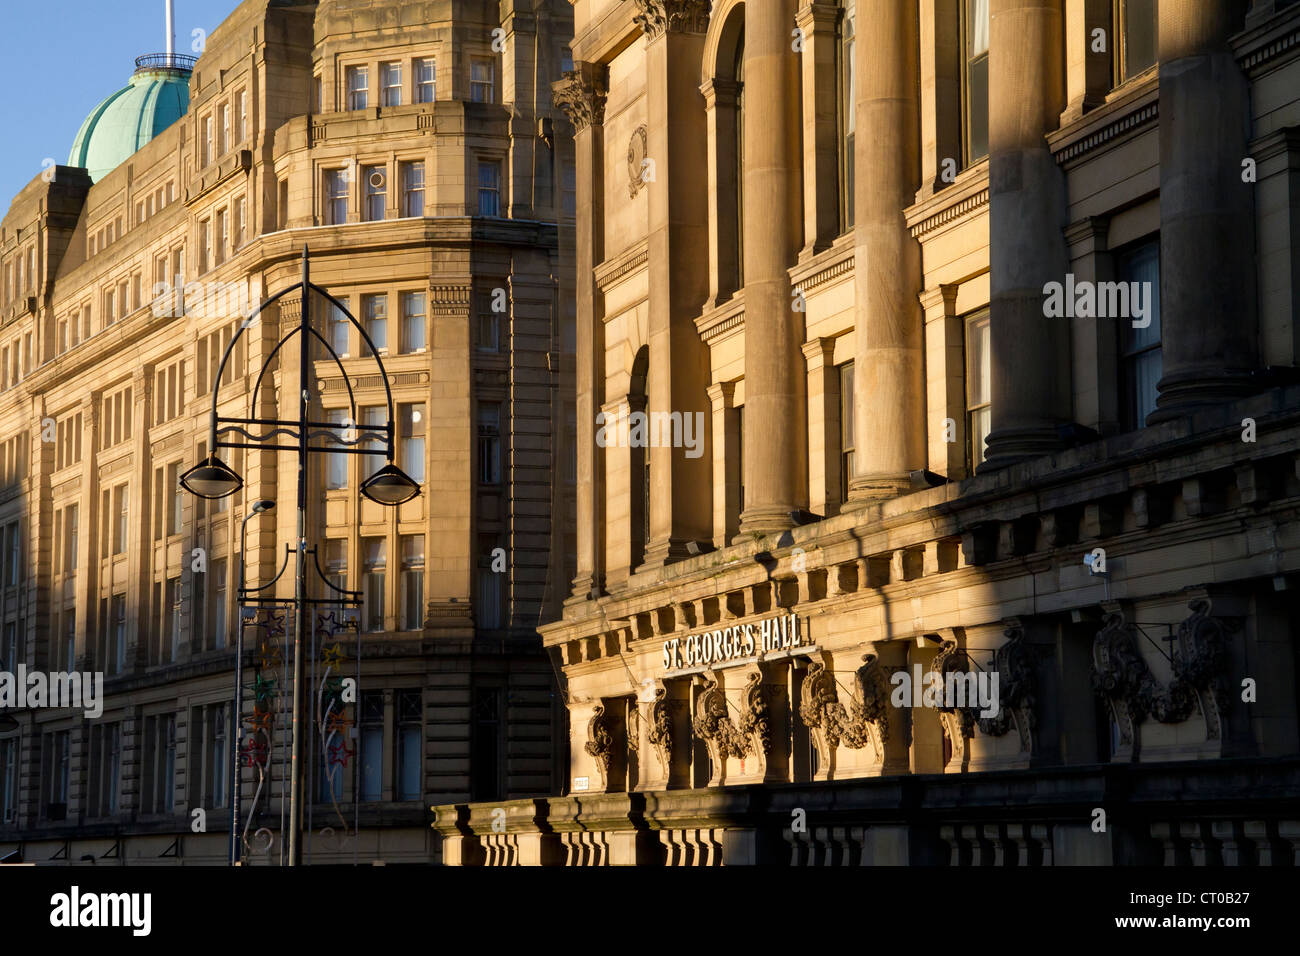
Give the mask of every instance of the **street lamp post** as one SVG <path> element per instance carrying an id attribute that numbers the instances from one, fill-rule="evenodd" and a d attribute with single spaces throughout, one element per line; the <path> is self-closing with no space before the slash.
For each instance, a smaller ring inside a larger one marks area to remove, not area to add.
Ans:
<path id="1" fill-rule="evenodd" d="M 361 484 L 359 492 L 378 503 L 394 507 L 419 495 L 419 486 L 394 463 L 393 401 L 384 364 L 368 333 L 344 305 L 324 290 L 311 284 L 308 248 L 303 246 L 301 282 L 283 289 L 251 312 L 228 344 L 214 379 L 208 457 L 179 478 L 182 488 L 206 500 L 226 497 L 241 488 L 243 479 L 219 458 L 218 448 L 246 448 L 255 450 L 292 451 L 297 452 L 297 552 L 294 601 L 295 614 L 288 864 L 296 867 L 301 861 L 302 783 L 303 670 L 302 637 L 307 627 L 307 607 L 317 602 L 307 597 L 306 572 L 306 521 L 308 462 L 310 454 L 375 454 L 368 442 L 383 437 L 387 464 Z M 298 325 L 283 335 L 264 362 L 251 395 L 249 418 L 229 418 L 218 415 L 218 392 L 223 372 L 238 339 L 264 309 L 294 290 L 302 290 Z M 356 327 L 379 369 L 387 400 L 388 420 L 383 426 L 355 424 L 357 417 L 351 383 L 335 350 L 310 324 L 310 299 L 313 291 L 329 301 Z M 297 419 L 266 419 L 253 416 L 261 383 L 277 353 L 295 335 L 299 336 L 299 402 Z M 311 420 L 309 377 L 312 370 L 308 337 L 314 337 L 332 357 L 346 385 L 351 405 L 350 420 L 342 423 Z M 238 712 L 242 685 L 241 655 L 236 656 L 236 708 Z M 328 435 L 333 445 L 312 445 L 311 438 Z M 276 437 L 287 434 L 295 440 L 293 444 L 276 443 Z M 237 814 L 237 796 L 232 802 L 232 835 Z M 259 435 L 248 431 L 248 425 L 271 429 Z M 241 599 L 245 596 L 241 547 Z M 231 847 L 232 864 L 238 856 L 237 847 Z M 242 651 L 242 619 L 239 647 Z"/>
<path id="2" fill-rule="evenodd" d="M 231 764 L 231 814 L 229 854 L 231 867 L 239 864 L 239 851 L 238 827 L 240 818 L 240 732 L 242 712 L 243 625 L 239 615 L 233 615 L 235 635 L 233 643 L 236 650 L 234 698 L 230 724 Z M 239 560 L 239 591 L 243 591 L 246 584 L 246 530 L 248 522 L 255 516 L 275 508 L 275 501 L 264 499 L 255 502 L 241 524 Z"/>

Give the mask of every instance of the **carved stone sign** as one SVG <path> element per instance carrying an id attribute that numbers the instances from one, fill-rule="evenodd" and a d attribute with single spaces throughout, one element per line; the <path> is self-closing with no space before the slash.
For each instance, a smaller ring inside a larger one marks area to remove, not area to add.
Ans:
<path id="1" fill-rule="evenodd" d="M 676 637 L 663 641 L 663 664 L 666 672 L 692 668 L 725 666 L 777 650 L 785 650 L 809 646 L 800 619 L 795 612 L 783 613 L 756 621 L 707 630 L 682 637 Z"/>

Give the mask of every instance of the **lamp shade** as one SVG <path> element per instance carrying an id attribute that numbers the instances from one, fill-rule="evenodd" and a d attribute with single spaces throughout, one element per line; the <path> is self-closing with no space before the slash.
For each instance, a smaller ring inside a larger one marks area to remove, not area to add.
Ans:
<path id="1" fill-rule="evenodd" d="M 394 464 L 390 463 L 363 482 L 360 488 L 361 493 L 371 500 L 386 506 L 395 506 L 411 500 L 420 494 L 419 485 Z"/>
<path id="2" fill-rule="evenodd" d="M 187 491 L 201 498 L 212 500 L 227 497 L 242 488 L 242 478 L 213 454 L 182 475 L 179 480 L 180 486 Z"/>

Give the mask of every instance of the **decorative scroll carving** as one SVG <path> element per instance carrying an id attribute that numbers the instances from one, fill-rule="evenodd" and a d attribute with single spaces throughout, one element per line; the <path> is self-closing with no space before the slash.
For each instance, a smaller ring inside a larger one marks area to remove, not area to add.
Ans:
<path id="1" fill-rule="evenodd" d="M 1133 744 L 1135 727 L 1149 715 L 1162 723 L 1180 723 L 1199 708 L 1207 721 L 1207 740 L 1221 737 L 1221 715 L 1229 709 L 1230 701 L 1222 675 L 1227 671 L 1227 637 L 1238 628 L 1235 621 L 1212 617 L 1210 600 L 1201 598 L 1188 604 L 1193 613 L 1177 630 L 1178 651 L 1172 660 L 1173 677 L 1168 687 L 1163 689 L 1139 652 L 1136 625 L 1127 622 L 1121 612 L 1108 613 L 1093 645 L 1093 686 L 1109 703 L 1124 744 Z"/>
<path id="2" fill-rule="evenodd" d="M 633 697 L 627 708 L 627 721 L 626 732 L 627 746 L 630 753 L 639 755 L 640 739 L 640 726 L 641 716 L 639 706 Z"/>
<path id="3" fill-rule="evenodd" d="M 608 727 L 608 720 L 605 716 L 605 707 L 598 703 L 588 724 L 588 739 L 584 746 L 585 752 L 594 758 L 602 779 L 602 788 L 606 788 L 611 764 L 613 739 Z"/>
<path id="4" fill-rule="evenodd" d="M 889 730 L 888 703 L 889 698 L 888 681 L 875 653 L 862 656 L 863 664 L 856 673 L 857 688 L 847 709 L 839 700 L 834 675 L 819 661 L 812 661 L 802 686 L 799 712 L 803 721 L 810 729 L 822 766 L 829 767 L 835 748 L 842 744 L 851 750 L 862 749 L 870 742 L 878 759 L 884 759 L 884 742 Z"/>
<path id="5" fill-rule="evenodd" d="M 603 124 L 607 92 L 606 71 L 600 64 L 581 63 L 574 71 L 567 71 L 562 74 L 562 79 L 552 84 L 552 98 L 554 105 L 563 110 L 575 129 L 579 132 L 593 125 L 598 126 Z"/>
<path id="6" fill-rule="evenodd" d="M 706 33 L 711 7 L 711 0 L 636 0 L 636 6 L 640 12 L 632 18 L 639 27 L 651 41 L 667 32 Z"/>
<path id="7" fill-rule="evenodd" d="M 995 653 L 992 673 L 997 675 L 998 685 L 999 713 L 991 718 L 979 717 L 977 723 L 982 733 L 997 737 L 1005 735 L 1014 724 L 1020 739 L 1021 753 L 1032 753 L 1032 734 L 1036 724 L 1037 672 L 1033 649 L 1025 639 L 1023 627 L 1015 623 L 1003 632 L 1007 640 Z"/>
<path id="8" fill-rule="evenodd" d="M 725 693 L 711 672 L 707 672 L 693 725 L 696 735 L 705 740 L 716 766 L 728 757 L 743 759 L 760 753 L 769 754 L 772 748 L 769 709 L 763 689 L 761 672 L 753 671 L 747 678 L 748 685 L 743 694 L 744 707 L 737 725 L 729 716 Z"/>
<path id="9" fill-rule="evenodd" d="M 941 698 L 938 714 L 943 732 L 952 744 L 952 761 L 959 766 L 964 766 L 967 746 L 966 741 L 974 736 L 977 708 L 966 706 L 950 706 L 948 701 Z M 963 675 L 974 671 L 973 664 L 965 650 L 960 648 L 955 640 L 947 639 L 931 664 L 931 673 L 937 675 L 940 687 L 947 688 L 947 674 L 952 673 Z M 914 695 L 920 692 L 918 688 L 913 688 Z"/>
<path id="10" fill-rule="evenodd" d="M 661 766 L 662 773 L 666 776 L 670 774 L 673 744 L 673 731 L 671 709 L 667 689 L 661 686 L 655 691 L 655 700 L 650 704 L 649 725 L 646 737 L 653 748 Z"/>

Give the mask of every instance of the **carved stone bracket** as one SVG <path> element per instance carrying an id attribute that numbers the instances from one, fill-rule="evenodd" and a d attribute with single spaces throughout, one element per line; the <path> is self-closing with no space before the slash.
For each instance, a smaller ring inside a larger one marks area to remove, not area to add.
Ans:
<path id="1" fill-rule="evenodd" d="M 952 761 L 959 766 L 964 766 L 968 739 L 974 736 L 978 708 L 967 706 L 950 706 L 947 701 L 941 699 L 938 714 L 944 735 L 950 740 L 952 747 Z M 946 639 L 931 665 L 930 673 L 937 675 L 940 688 L 947 688 L 947 674 L 952 673 L 964 675 L 974 671 L 973 663 L 964 649 L 960 648 L 956 640 Z M 913 696 L 921 692 L 919 688 L 913 688 Z"/>
<path id="2" fill-rule="evenodd" d="M 870 653 L 862 656 L 863 664 L 855 674 L 857 686 L 847 708 L 839 700 L 833 673 L 820 661 L 811 661 L 801 689 L 799 713 L 803 721 L 810 729 L 822 766 L 830 766 L 834 749 L 842 744 L 852 750 L 862 749 L 870 742 L 877 759 L 884 759 L 884 742 L 889 730 L 889 697 L 888 680 L 876 654 Z"/>
<path id="3" fill-rule="evenodd" d="M 1026 641 L 1023 627 L 1015 622 L 1003 632 L 1007 639 L 995 652 L 992 674 L 997 674 L 999 711 L 993 718 L 979 717 L 976 723 L 983 734 L 996 737 L 1004 736 L 1014 725 L 1020 739 L 1021 753 L 1032 753 L 1036 716 L 1035 709 L 1038 687 L 1036 662 L 1032 646 Z"/>
<path id="4" fill-rule="evenodd" d="M 635 0 L 639 11 L 632 19 L 640 27 L 648 39 L 653 40 L 668 32 L 706 33 L 708 25 L 712 0 Z"/>
<path id="5" fill-rule="evenodd" d="M 663 774 L 667 777 L 671 772 L 671 766 L 673 746 L 673 727 L 671 707 L 667 689 L 661 682 L 655 691 L 654 701 L 650 705 L 647 738 L 654 750 Z"/>
<path id="6" fill-rule="evenodd" d="M 701 692 L 692 726 L 695 734 L 705 742 L 716 765 L 720 767 L 727 757 L 742 759 L 758 754 L 770 754 L 772 746 L 768 705 L 762 687 L 762 674 L 757 670 L 748 674 L 739 721 L 735 722 L 730 717 L 725 693 L 712 671 L 706 671 L 703 677 L 705 689 Z"/>
<path id="7" fill-rule="evenodd" d="M 609 724 L 603 704 L 597 704 L 588 725 L 588 739 L 584 745 L 584 751 L 594 759 L 602 780 L 602 790 L 608 786 L 608 777 L 612 759 L 613 738 L 609 730 Z"/>

